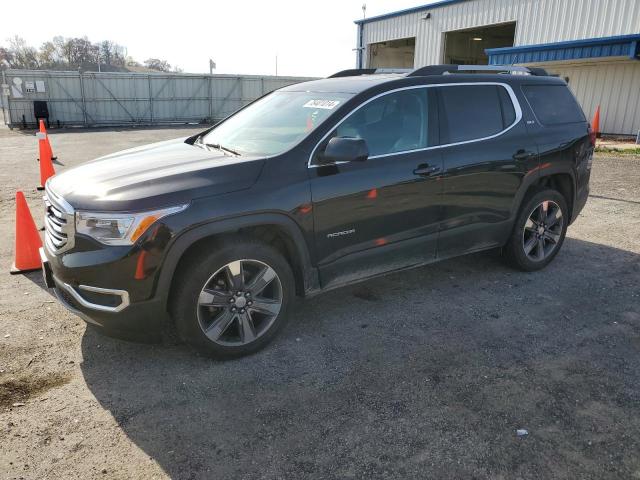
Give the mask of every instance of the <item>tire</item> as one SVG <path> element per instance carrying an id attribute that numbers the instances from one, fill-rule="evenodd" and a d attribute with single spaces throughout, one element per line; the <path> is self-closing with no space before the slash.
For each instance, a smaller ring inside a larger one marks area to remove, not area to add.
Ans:
<path id="1" fill-rule="evenodd" d="M 190 256 L 180 268 L 176 276 L 170 302 L 170 311 L 181 339 L 206 355 L 220 359 L 244 356 L 255 352 L 267 345 L 285 324 L 293 299 L 295 288 L 292 270 L 285 258 L 273 247 L 257 240 L 237 236 L 233 236 L 213 245 L 210 250 Z"/>
<path id="2" fill-rule="evenodd" d="M 525 271 L 534 271 L 542 269 L 552 261 L 558 253 L 564 241 L 569 220 L 567 203 L 563 195 L 552 189 L 544 189 L 535 191 L 526 197 L 521 207 L 511 235 L 504 249 L 506 259 L 513 267 Z M 546 201 L 546 220 L 544 219 L 545 203 Z"/>

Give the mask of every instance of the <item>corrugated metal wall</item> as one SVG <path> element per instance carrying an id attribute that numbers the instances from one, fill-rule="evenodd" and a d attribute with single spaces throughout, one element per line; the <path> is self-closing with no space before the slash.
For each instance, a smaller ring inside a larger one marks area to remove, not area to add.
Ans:
<path id="1" fill-rule="evenodd" d="M 595 113 L 597 106 L 601 104 L 600 129 L 602 133 L 608 133 L 634 135 L 640 131 L 640 61 L 617 61 L 615 62 L 589 62 L 570 64 L 538 64 L 551 73 L 568 78 L 569 86 L 578 100 L 587 116 L 591 119 Z"/>
<path id="2" fill-rule="evenodd" d="M 469 0 L 450 5 L 407 14 L 365 23 L 363 32 L 364 60 L 366 66 L 368 59 L 367 44 L 416 36 L 415 67 L 442 63 L 444 34 L 446 32 L 499 23 L 516 21 L 515 46 L 636 33 L 640 32 L 640 0 Z M 423 20 L 426 12 L 431 12 L 431 19 Z"/>
<path id="3" fill-rule="evenodd" d="M 175 74 L 111 73 L 88 73 L 48 71 L 7 70 L 4 74 L 4 83 L 9 85 L 12 94 L 4 100 L 8 105 L 6 122 L 11 128 L 23 125 L 23 115 L 27 125 L 34 125 L 33 100 L 44 100 L 48 102 L 51 123 L 59 122 L 63 125 L 105 126 L 112 125 L 205 122 L 220 120 L 263 94 L 294 83 L 311 80 L 305 77 L 293 77 Z M 39 90 L 37 85 L 44 86 L 44 91 Z M 27 87 L 35 86 L 35 92 Z"/>

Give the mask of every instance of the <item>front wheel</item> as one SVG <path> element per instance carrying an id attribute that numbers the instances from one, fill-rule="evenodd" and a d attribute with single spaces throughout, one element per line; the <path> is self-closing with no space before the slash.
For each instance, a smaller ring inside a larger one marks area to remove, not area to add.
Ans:
<path id="1" fill-rule="evenodd" d="M 509 262 L 517 268 L 527 271 L 533 271 L 541 269 L 550 263 L 560 250 L 565 237 L 568 224 L 568 212 L 566 200 L 558 191 L 550 189 L 545 189 L 528 197 L 522 205 L 511 236 L 505 247 L 505 255 Z"/>
<path id="2" fill-rule="evenodd" d="M 207 354 L 219 358 L 237 357 L 255 352 L 265 346 L 285 323 L 289 307 L 292 301 L 294 286 L 293 274 L 287 262 L 277 250 L 266 244 L 249 239 L 238 239 L 232 242 L 225 242 L 206 253 L 194 256 L 182 267 L 176 280 L 177 286 L 172 299 L 172 313 L 179 333 L 183 340 Z"/>

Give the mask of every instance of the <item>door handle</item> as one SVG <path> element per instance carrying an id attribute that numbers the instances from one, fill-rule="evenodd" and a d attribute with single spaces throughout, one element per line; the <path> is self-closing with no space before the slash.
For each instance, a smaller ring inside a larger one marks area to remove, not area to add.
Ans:
<path id="1" fill-rule="evenodd" d="M 535 156 L 536 155 L 535 153 L 530 151 L 526 151 L 521 149 L 522 150 L 518 150 L 513 156 L 513 159 L 522 161 L 523 160 L 527 160 Z"/>
<path id="2" fill-rule="evenodd" d="M 415 175 L 428 177 L 429 176 L 433 176 L 438 173 L 440 172 L 441 168 L 437 166 L 431 166 L 427 164 L 420 164 L 417 168 L 412 171 Z"/>

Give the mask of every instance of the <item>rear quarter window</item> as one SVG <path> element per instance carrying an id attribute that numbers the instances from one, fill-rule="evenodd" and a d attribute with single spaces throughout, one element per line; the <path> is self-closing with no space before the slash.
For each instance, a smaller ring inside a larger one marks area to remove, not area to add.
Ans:
<path id="1" fill-rule="evenodd" d="M 509 126 L 514 123 L 516 119 L 516 115 L 514 107 L 511 99 L 507 91 L 504 87 L 496 87 L 500 97 L 500 105 L 502 116 L 503 121 L 503 125 L 505 128 Z"/>
<path id="2" fill-rule="evenodd" d="M 544 125 L 554 125 L 585 122 L 586 120 L 581 108 L 568 88 L 563 85 L 523 85 L 522 89 L 525 96 L 539 121 Z"/>

